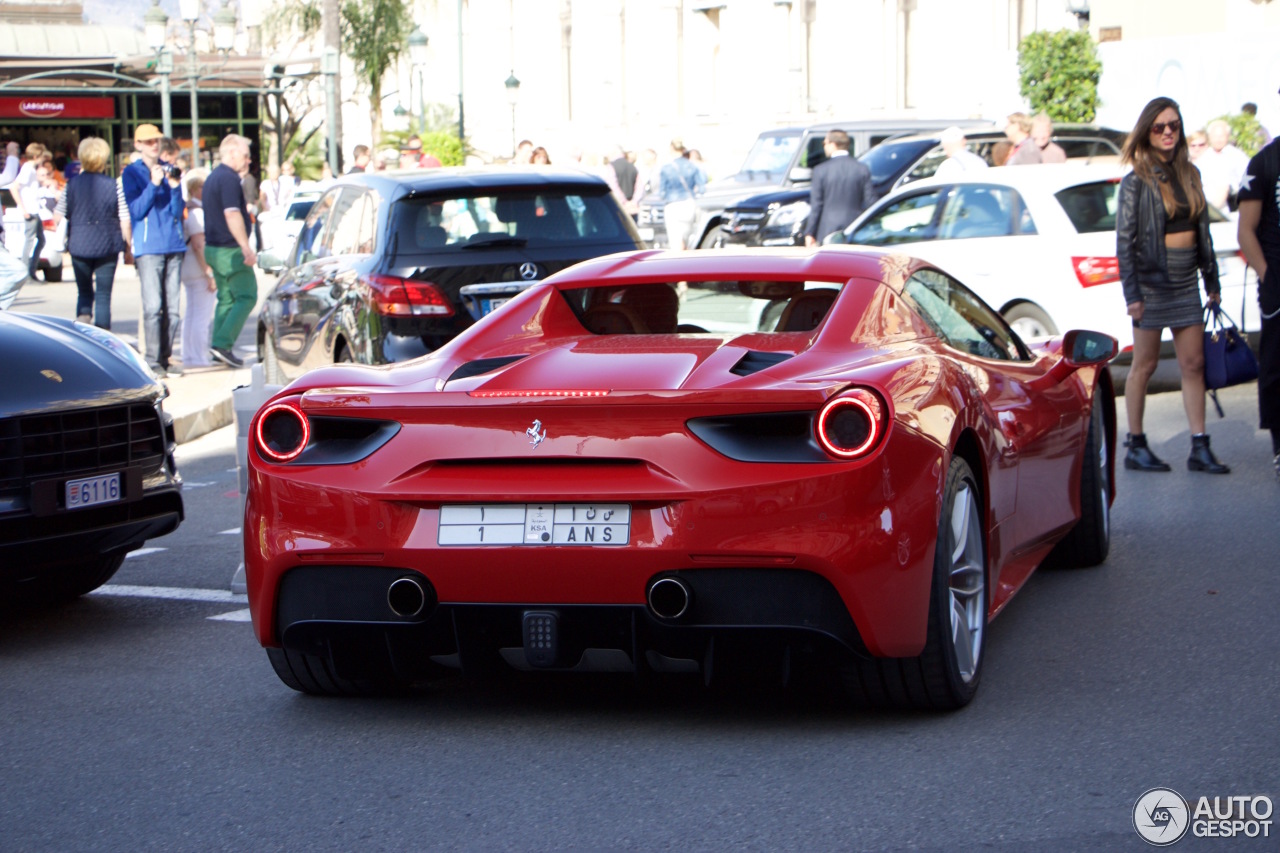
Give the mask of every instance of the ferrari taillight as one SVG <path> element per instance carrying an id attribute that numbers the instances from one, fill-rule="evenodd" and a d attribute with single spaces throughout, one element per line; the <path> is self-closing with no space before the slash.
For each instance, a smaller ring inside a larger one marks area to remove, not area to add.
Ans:
<path id="1" fill-rule="evenodd" d="M 310 439 L 310 424 L 305 414 L 292 403 L 282 402 L 271 405 L 265 409 L 258 418 L 255 436 L 259 452 L 269 460 L 280 463 L 290 462 L 301 454 Z"/>
<path id="2" fill-rule="evenodd" d="M 1077 256 L 1072 258 L 1073 267 L 1078 280 L 1082 287 L 1090 287 L 1120 281 L 1118 258 L 1114 256 Z"/>
<path id="3" fill-rule="evenodd" d="M 815 425 L 816 438 L 823 450 L 833 457 L 848 460 L 856 459 L 866 455 L 878 445 L 886 430 L 887 416 L 885 405 L 877 395 L 868 389 L 857 388 L 849 391 L 827 402 L 818 413 Z"/>
<path id="4" fill-rule="evenodd" d="M 375 309 L 380 314 L 395 316 L 450 316 L 454 314 L 454 308 L 443 292 L 432 283 L 379 274 L 373 274 L 366 277 Z"/>

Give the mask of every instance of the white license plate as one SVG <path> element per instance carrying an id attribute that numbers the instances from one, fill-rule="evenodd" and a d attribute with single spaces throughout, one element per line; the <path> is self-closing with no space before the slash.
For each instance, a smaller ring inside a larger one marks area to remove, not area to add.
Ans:
<path id="1" fill-rule="evenodd" d="M 65 504 L 67 509 L 76 509 L 101 504 L 119 501 L 123 497 L 119 472 L 95 477 L 73 480 L 66 483 L 66 495 Z"/>
<path id="2" fill-rule="evenodd" d="M 490 313 L 508 302 L 511 297 L 502 297 L 500 298 L 487 299 L 481 301 L 482 309 L 482 315 L 486 315 Z"/>
<path id="3" fill-rule="evenodd" d="M 438 540 L 440 546 L 487 546 L 544 545 L 621 546 L 629 544 L 630 504 L 561 503 L 557 504 L 516 504 L 446 505 L 441 507 Z"/>

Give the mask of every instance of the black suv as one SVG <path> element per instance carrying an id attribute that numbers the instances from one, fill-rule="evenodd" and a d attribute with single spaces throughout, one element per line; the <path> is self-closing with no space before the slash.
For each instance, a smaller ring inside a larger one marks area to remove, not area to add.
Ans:
<path id="1" fill-rule="evenodd" d="M 645 248 L 633 224 L 600 178 L 576 171 L 506 168 L 498 169 L 437 169 L 394 175 L 368 174 L 345 176 L 316 201 L 301 230 L 284 271 L 262 307 L 257 336 L 259 353 L 274 381 L 290 379 L 313 367 L 338 362 L 378 364 L 402 361 L 431 352 L 520 291 L 577 262 L 609 253 Z"/>
<path id="2" fill-rule="evenodd" d="M 892 138 L 942 129 L 954 125 L 965 127 L 985 123 L 966 120 L 879 119 L 826 122 L 805 127 L 789 127 L 767 130 L 759 134 L 738 172 L 728 177 L 710 182 L 697 200 L 699 210 L 691 243 L 699 248 L 712 248 L 722 242 L 721 224 L 726 221 L 725 210 L 748 198 L 767 192 L 808 186 L 812 168 L 825 159 L 823 140 L 827 132 L 834 129 L 845 130 L 851 137 L 851 155 L 857 156 Z M 647 194 L 641 203 L 637 221 L 642 237 L 656 247 L 668 246 L 663 215 L 663 205 L 655 173 Z"/>
<path id="3" fill-rule="evenodd" d="M 809 210 L 809 186 L 806 178 L 805 184 L 760 193 L 737 202 L 723 212 L 719 244 L 755 246 L 802 246 Z M 938 133 L 922 133 L 888 140 L 857 156 L 870 168 L 876 198 L 881 197 L 908 183 L 932 176 L 945 158 Z M 1059 124 L 1054 127 L 1053 141 L 1062 147 L 1069 160 L 1095 162 L 1118 158 L 1128 133 L 1108 128 L 1083 124 Z M 991 163 L 993 146 L 1006 138 L 1002 130 L 988 125 L 980 130 L 965 129 L 967 148 Z"/>

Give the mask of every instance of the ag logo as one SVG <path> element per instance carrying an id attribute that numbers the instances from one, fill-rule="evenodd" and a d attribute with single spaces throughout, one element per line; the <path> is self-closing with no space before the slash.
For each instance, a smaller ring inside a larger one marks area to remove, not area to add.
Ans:
<path id="1" fill-rule="evenodd" d="M 1186 834 L 1189 824 L 1188 806 L 1178 793 L 1169 788 L 1154 788 L 1145 792 L 1135 803 L 1132 819 L 1134 827 L 1143 840 L 1155 846 L 1169 846 L 1180 840 Z"/>

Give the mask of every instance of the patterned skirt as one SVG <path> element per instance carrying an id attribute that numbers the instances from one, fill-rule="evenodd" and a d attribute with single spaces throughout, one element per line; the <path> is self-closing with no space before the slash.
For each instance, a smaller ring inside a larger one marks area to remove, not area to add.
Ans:
<path id="1" fill-rule="evenodd" d="M 1168 285 L 1139 284 L 1144 303 L 1142 320 L 1134 323 L 1135 328 L 1149 329 L 1176 328 L 1203 324 L 1203 306 L 1200 295 L 1197 248 L 1166 248 Z"/>

